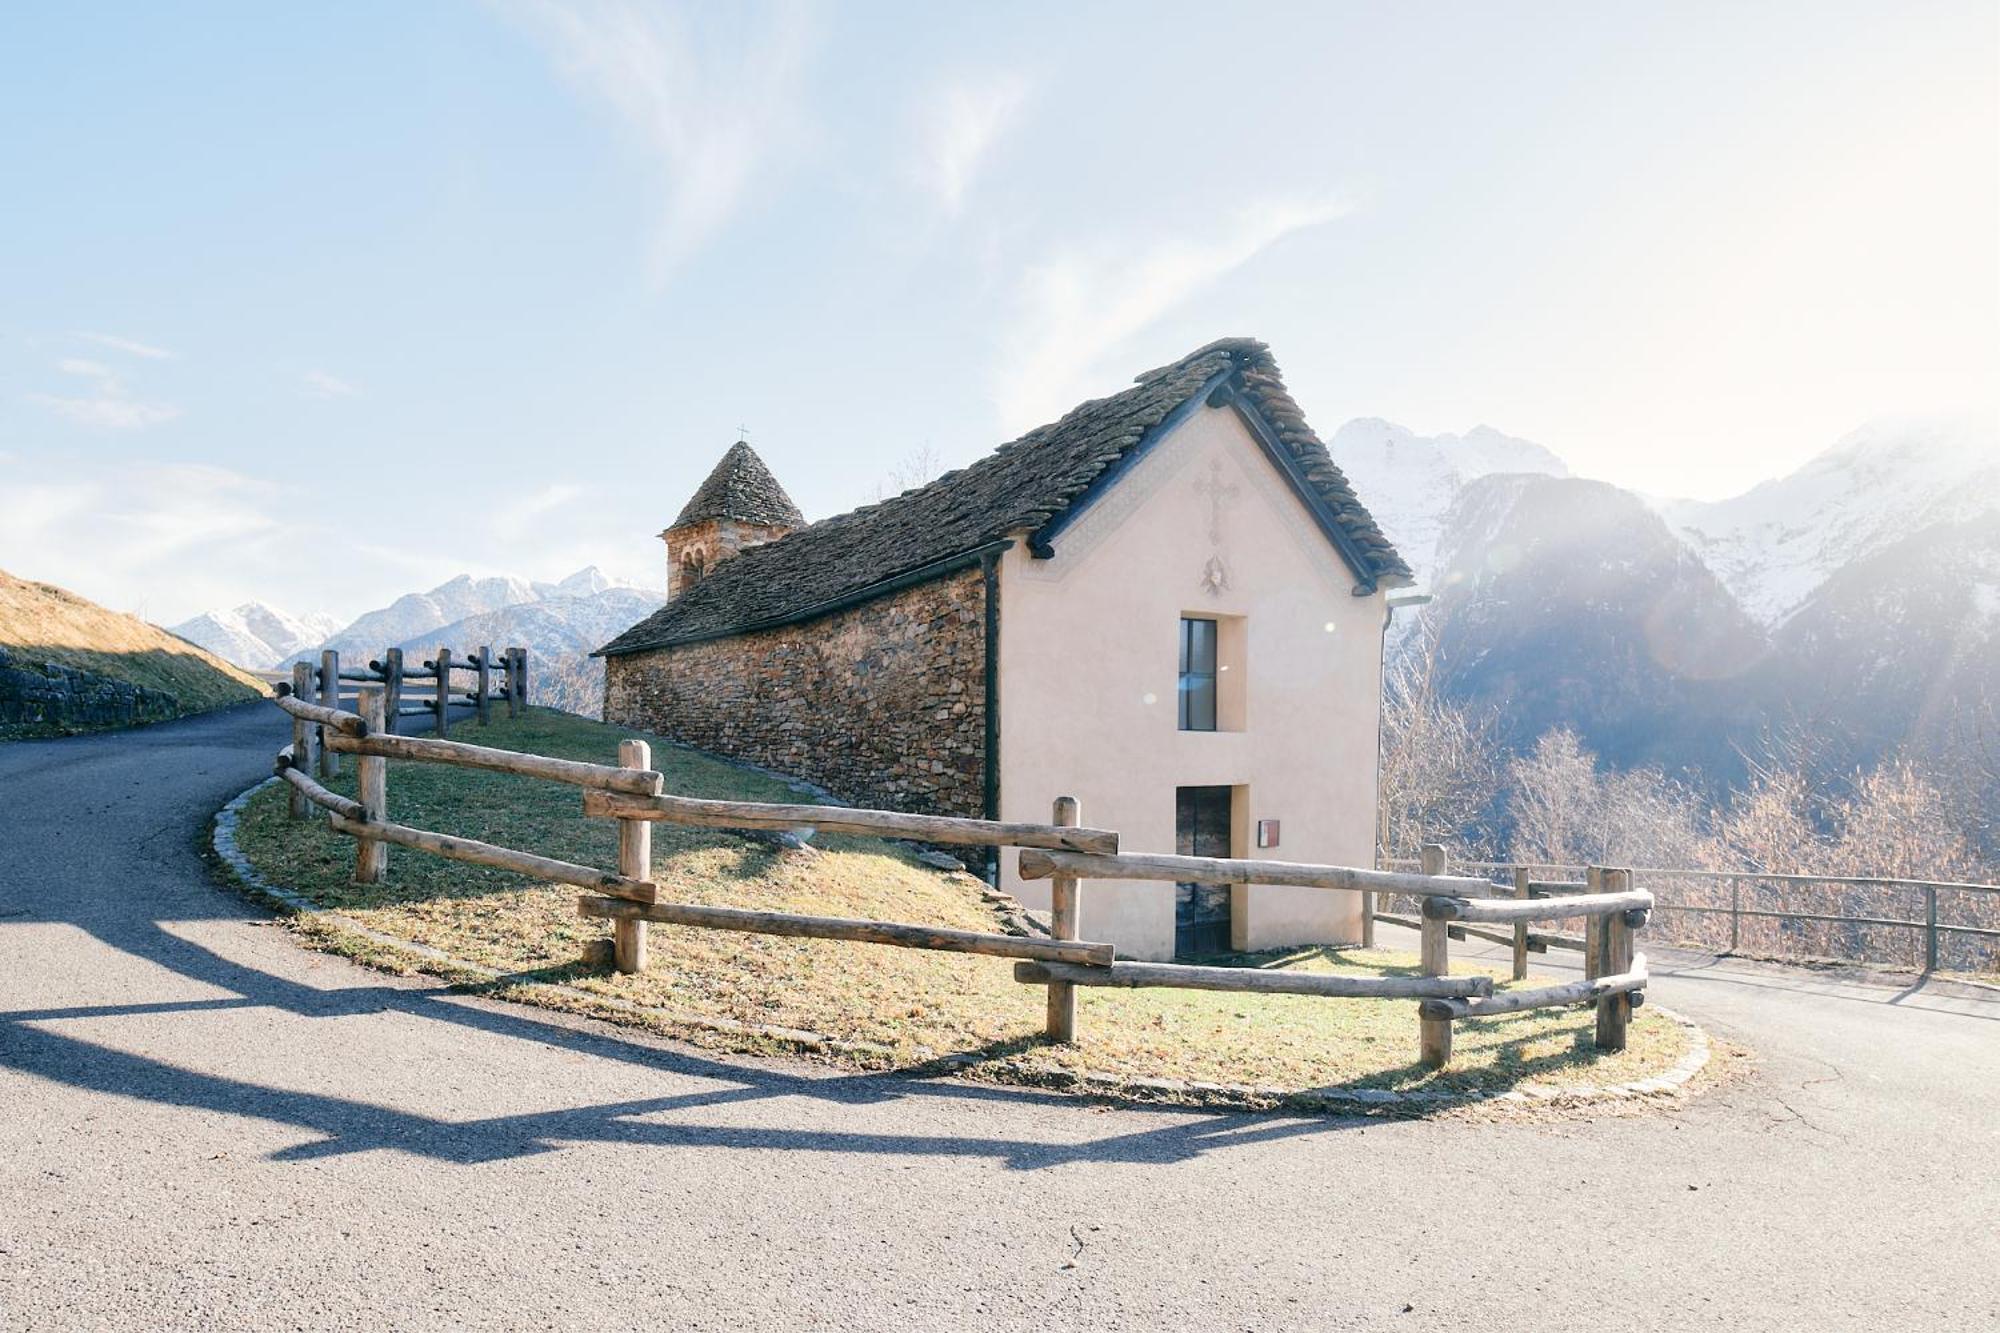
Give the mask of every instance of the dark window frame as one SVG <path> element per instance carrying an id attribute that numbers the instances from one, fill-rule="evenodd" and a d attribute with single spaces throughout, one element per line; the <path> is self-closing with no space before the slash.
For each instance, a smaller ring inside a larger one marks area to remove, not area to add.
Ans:
<path id="1" fill-rule="evenodd" d="M 1218 730 L 1219 670 L 1219 621 L 1211 617 L 1181 616 L 1178 698 L 1178 729 L 1182 731 L 1213 732 Z"/>

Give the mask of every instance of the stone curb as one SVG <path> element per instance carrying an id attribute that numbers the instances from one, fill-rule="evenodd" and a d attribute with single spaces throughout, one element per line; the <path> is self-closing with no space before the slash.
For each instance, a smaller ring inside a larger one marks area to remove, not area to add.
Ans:
<path id="1" fill-rule="evenodd" d="M 1172 1101 L 1206 1108 L 1339 1111 L 1440 1110 L 1491 1103 L 1556 1107 L 1681 1095 L 1684 1088 L 1709 1062 L 1712 1049 L 1706 1032 L 1686 1015 L 1650 1003 L 1650 1009 L 1685 1029 L 1689 1048 L 1672 1068 L 1662 1074 L 1625 1083 L 1560 1087 L 1530 1084 L 1492 1095 L 1475 1091 L 1303 1090 L 1090 1073 L 1046 1076 L 1031 1086 L 1069 1089 L 1092 1096 L 1148 1102 Z M 511 975 L 374 929 L 340 913 L 323 909 L 290 889 L 268 882 L 241 851 L 235 837 L 242 809 L 257 792 L 281 781 L 273 776 L 246 788 L 216 813 L 211 841 L 215 852 L 247 889 L 305 916 L 378 945 L 490 981 L 509 982 Z M 891 1054 L 891 1048 L 790 1028 L 748 1024 L 643 1005 L 556 982 L 512 980 L 514 986 L 636 1017 L 779 1042 L 817 1053 Z M 955 1054 L 937 1059 L 932 1066 L 949 1072 L 977 1067 L 980 1057 Z"/>

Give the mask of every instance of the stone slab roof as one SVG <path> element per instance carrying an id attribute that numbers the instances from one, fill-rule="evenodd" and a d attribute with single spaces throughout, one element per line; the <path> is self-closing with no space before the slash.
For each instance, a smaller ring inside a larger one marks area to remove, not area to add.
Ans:
<path id="1" fill-rule="evenodd" d="M 802 528 L 807 525 L 800 511 L 757 453 L 746 441 L 740 440 L 731 446 L 675 519 L 672 528 L 705 520 L 732 520 L 767 526 Z"/>
<path id="2" fill-rule="evenodd" d="M 1122 393 L 1084 403 L 1056 422 L 1039 427 L 971 465 L 885 501 L 834 517 L 721 562 L 705 579 L 597 651 L 607 657 L 748 631 L 818 615 L 888 582 L 936 573 L 1003 538 L 1040 529 L 1076 506 L 1095 483 L 1188 400 L 1222 378 L 1254 405 L 1368 570 L 1356 570 L 1370 581 L 1405 583 L 1411 572 L 1372 519 L 1287 392 L 1267 346 L 1253 339 L 1231 338 L 1210 344 L 1173 363 L 1143 374 Z"/>

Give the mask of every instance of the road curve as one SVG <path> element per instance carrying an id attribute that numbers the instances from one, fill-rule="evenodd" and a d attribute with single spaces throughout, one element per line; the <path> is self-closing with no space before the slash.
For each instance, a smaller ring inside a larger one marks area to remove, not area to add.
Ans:
<path id="1" fill-rule="evenodd" d="M 1660 968 L 1653 996 L 1756 1051 L 1753 1073 L 1672 1112 L 1544 1123 L 1397 1123 L 1096 1107 L 1032 1093 L 860 1077 L 789 1064 L 727 1061 L 549 1014 L 473 1000 L 306 952 L 206 874 L 199 850 L 213 810 L 265 771 L 285 727 L 267 705 L 122 734 L 0 746 L 0 1328 L 716 1328 L 1465 1329 L 1993 1327 L 2000 1304 L 2000 1005 L 1993 997 L 1695 958 Z"/>

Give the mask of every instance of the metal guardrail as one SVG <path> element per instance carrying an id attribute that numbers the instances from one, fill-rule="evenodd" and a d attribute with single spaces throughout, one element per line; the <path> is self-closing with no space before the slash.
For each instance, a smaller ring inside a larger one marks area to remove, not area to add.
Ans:
<path id="1" fill-rule="evenodd" d="M 1662 880 L 1693 880 L 1726 883 L 1731 888 L 1729 905 L 1680 903 L 1663 900 L 1656 902 L 1656 912 L 1729 919 L 1729 952 L 1739 952 L 1743 946 L 1743 923 L 1747 920 L 1770 920 L 1920 931 L 1924 972 L 1939 970 L 1939 938 L 1947 936 L 2000 940 L 2000 928 L 1940 920 L 1939 894 L 2000 895 L 2000 884 L 1921 879 L 1908 877 L 1721 870 L 1634 866 L 1634 875 L 1646 878 L 1658 897 Z M 1876 888 L 1921 892 L 1923 899 L 1923 918 L 1770 909 L 1744 905 L 1742 890 L 1744 885 Z M 1548 877 L 1581 874 L 1586 868 L 1580 865 L 1486 861 L 1456 861 L 1454 865 L 1461 870 L 1512 877 L 1517 870 Z M 1415 858 L 1377 858 L 1385 870 L 1421 864 Z"/>

